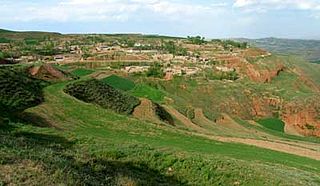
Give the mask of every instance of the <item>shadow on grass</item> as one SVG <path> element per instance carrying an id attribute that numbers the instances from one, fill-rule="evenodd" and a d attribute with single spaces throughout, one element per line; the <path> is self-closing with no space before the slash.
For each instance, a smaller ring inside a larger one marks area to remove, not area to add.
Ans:
<path id="1" fill-rule="evenodd" d="M 32 125 L 38 127 L 53 127 L 53 124 L 51 123 L 46 119 L 34 113 L 28 112 L 21 112 L 17 117 L 17 119 L 26 124 Z"/>
<path id="2" fill-rule="evenodd" d="M 159 171 L 151 168 L 146 164 L 142 162 L 129 162 L 117 160 L 110 160 L 106 158 L 101 159 L 90 155 L 84 156 L 86 150 L 76 149 L 76 141 L 70 141 L 63 137 L 56 135 L 35 133 L 31 132 L 22 132 L 17 128 L 8 126 L 9 130 L 0 130 L 0 155 L 0 166 L 13 166 L 27 160 L 40 164 L 45 168 L 41 171 L 50 176 L 47 181 L 55 184 L 78 185 L 184 185 L 174 177 L 165 175 Z M 30 175 L 32 179 L 37 179 L 37 172 L 33 173 L 24 168 L 18 172 L 25 170 L 27 175 Z M 4 184 L 21 184 L 18 179 L 17 183 L 7 182 L 4 179 Z M 40 184 L 45 184 L 46 180 L 35 180 Z M 0 174 L 0 181 L 3 175 Z M 8 177 L 9 175 L 4 175 Z"/>

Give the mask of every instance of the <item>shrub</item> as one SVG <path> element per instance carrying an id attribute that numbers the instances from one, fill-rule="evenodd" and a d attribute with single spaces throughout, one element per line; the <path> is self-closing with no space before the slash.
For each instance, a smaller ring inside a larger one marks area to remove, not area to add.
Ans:
<path id="1" fill-rule="evenodd" d="M 149 69 L 146 73 L 146 74 L 148 77 L 152 77 L 163 78 L 164 77 L 164 73 L 161 65 L 157 63 L 155 64 L 151 67 Z"/>
<path id="2" fill-rule="evenodd" d="M 308 124 L 306 124 L 306 128 L 309 130 L 315 130 L 317 128 L 315 126 Z"/>
<path id="3" fill-rule="evenodd" d="M 189 42 L 193 44 L 200 45 L 206 43 L 205 38 L 200 36 L 192 37 L 193 36 L 188 36 L 187 38 Z"/>
<path id="4" fill-rule="evenodd" d="M 248 43 L 246 42 L 239 42 L 231 40 L 224 40 L 226 41 L 222 41 L 223 47 L 226 49 L 230 49 L 230 46 L 232 49 L 232 47 L 236 48 L 245 49 L 248 47 Z"/>
<path id="5" fill-rule="evenodd" d="M 10 39 L 6 38 L 0 38 L 0 43 L 10 43 L 12 41 Z"/>
<path id="6" fill-rule="evenodd" d="M 64 89 L 65 92 L 78 99 L 88 103 L 93 103 L 98 105 L 104 108 L 109 109 L 121 114 L 131 114 L 136 106 L 140 104 L 139 99 L 129 95 L 125 94 L 125 93 L 99 81 L 99 80 L 92 79 L 90 80 L 82 81 L 70 84 Z"/>
<path id="7" fill-rule="evenodd" d="M 39 104 L 43 101 L 42 89 L 44 85 L 42 81 L 34 79 L 28 76 L 24 69 L 19 69 L 5 68 L 0 70 L 0 114 L 4 115 L 17 113 L 22 111 L 30 107 L 35 106 Z"/>
<path id="8" fill-rule="evenodd" d="M 172 125 L 174 125 L 174 120 L 173 118 L 163 107 L 156 103 L 152 103 L 155 105 L 155 110 L 157 115 L 160 119 L 161 120 L 168 123 Z"/>

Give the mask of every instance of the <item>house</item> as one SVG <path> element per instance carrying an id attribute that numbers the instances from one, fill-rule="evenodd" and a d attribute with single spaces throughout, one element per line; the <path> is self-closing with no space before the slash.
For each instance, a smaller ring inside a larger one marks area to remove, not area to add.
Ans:
<path id="1" fill-rule="evenodd" d="M 164 61 L 167 62 L 173 60 L 174 56 L 173 54 L 156 54 L 152 56 L 154 60 Z"/>
<path id="2" fill-rule="evenodd" d="M 149 71 L 147 70 L 151 67 L 149 66 L 130 66 L 126 67 L 122 70 L 125 71 L 127 73 L 139 73 Z"/>
<path id="3" fill-rule="evenodd" d="M 216 66 L 218 67 L 214 67 L 219 71 L 224 72 L 233 72 L 236 70 L 234 68 L 222 67 Z"/>
<path id="4" fill-rule="evenodd" d="M 196 67 L 185 67 L 183 70 L 186 75 L 189 76 L 197 74 L 200 69 Z"/>
<path id="5" fill-rule="evenodd" d="M 61 62 L 65 60 L 65 57 L 61 55 L 56 55 L 58 56 L 54 56 L 54 60 L 57 62 Z"/>

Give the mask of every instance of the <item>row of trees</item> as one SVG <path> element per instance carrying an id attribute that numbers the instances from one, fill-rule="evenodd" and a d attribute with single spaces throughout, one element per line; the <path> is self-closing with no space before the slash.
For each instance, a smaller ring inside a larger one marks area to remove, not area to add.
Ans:
<path id="1" fill-rule="evenodd" d="M 188 36 L 187 38 L 190 43 L 198 45 L 202 45 L 202 44 L 206 43 L 205 38 L 205 37 L 198 36 L 192 37 L 193 36 Z"/>
<path id="2" fill-rule="evenodd" d="M 174 41 L 169 41 L 167 42 L 163 41 L 162 44 L 161 49 L 168 52 L 169 53 L 175 55 L 179 55 L 184 56 L 188 55 L 188 52 L 186 48 L 184 48 L 181 46 L 176 45 Z"/>

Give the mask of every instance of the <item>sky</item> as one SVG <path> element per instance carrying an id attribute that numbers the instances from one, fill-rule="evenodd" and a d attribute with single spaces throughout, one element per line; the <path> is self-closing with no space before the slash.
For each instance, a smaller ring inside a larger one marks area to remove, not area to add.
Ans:
<path id="1" fill-rule="evenodd" d="M 320 0 L 0 0 L 0 8 L 1 12 L 0 21 L 0 28 L 15 30 L 26 30 L 51 31 L 65 33 L 134 33 L 155 34 L 177 36 L 190 36 L 199 35 L 209 38 L 236 38 L 240 37 L 253 38 L 275 37 L 286 38 L 315 39 L 320 39 Z"/>

